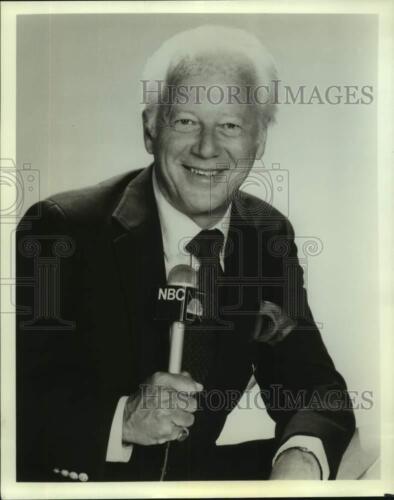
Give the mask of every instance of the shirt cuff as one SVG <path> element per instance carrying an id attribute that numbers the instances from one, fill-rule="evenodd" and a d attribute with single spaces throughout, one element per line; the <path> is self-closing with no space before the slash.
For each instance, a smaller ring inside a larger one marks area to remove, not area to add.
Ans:
<path id="1" fill-rule="evenodd" d="M 132 456 L 133 445 L 124 445 L 122 441 L 123 425 L 123 416 L 126 403 L 128 399 L 128 396 L 124 396 L 119 399 L 112 422 L 109 438 L 107 449 L 106 458 L 106 462 L 128 462 Z"/>
<path id="2" fill-rule="evenodd" d="M 293 448 L 305 448 L 315 456 L 319 463 L 321 468 L 322 474 L 322 480 L 327 480 L 329 477 L 329 467 L 326 454 L 321 440 L 317 437 L 313 436 L 300 435 L 296 435 L 291 437 L 283 444 L 280 447 L 277 451 L 273 459 L 272 464 L 273 465 L 280 454 L 288 449 Z"/>

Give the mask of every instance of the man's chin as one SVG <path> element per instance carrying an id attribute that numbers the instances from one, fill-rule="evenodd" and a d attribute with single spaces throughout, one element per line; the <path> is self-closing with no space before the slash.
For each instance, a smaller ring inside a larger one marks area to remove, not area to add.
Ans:
<path id="1" fill-rule="evenodd" d="M 184 212 L 189 217 L 196 221 L 206 221 L 207 223 L 211 220 L 213 225 L 217 222 L 219 218 L 223 217 L 226 212 L 228 205 L 200 205 L 194 205 L 188 204 Z"/>

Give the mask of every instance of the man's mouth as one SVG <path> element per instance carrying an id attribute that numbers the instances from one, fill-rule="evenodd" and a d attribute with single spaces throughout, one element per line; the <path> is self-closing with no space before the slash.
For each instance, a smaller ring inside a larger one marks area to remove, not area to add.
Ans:
<path id="1" fill-rule="evenodd" d="M 222 168 L 220 169 L 201 169 L 183 164 L 183 167 L 193 174 L 196 175 L 209 178 L 218 175 L 227 169 Z"/>

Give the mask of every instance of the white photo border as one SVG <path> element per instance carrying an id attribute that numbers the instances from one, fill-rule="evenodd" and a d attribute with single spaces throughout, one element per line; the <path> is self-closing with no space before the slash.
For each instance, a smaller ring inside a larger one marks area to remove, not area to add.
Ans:
<path id="1" fill-rule="evenodd" d="M 393 34 L 393 4 L 389 1 L 327 1 L 267 1 L 218 1 L 205 2 L 191 1 L 161 2 L 1 2 L 1 157 L 15 159 L 16 153 L 16 17 L 21 14 L 138 13 L 262 13 L 291 14 L 304 13 L 335 14 L 346 13 L 377 14 L 379 18 L 378 120 L 379 253 L 380 275 L 380 344 L 382 409 L 381 414 L 382 447 L 381 452 L 381 480 L 371 480 L 362 482 L 349 480 L 322 482 L 294 481 L 175 482 L 155 483 L 134 482 L 40 483 L 16 483 L 15 478 L 15 342 L 14 337 L 15 319 L 13 314 L 1 314 L 1 447 L 1 497 L 5 499 L 80 498 L 202 498 L 226 497 L 230 498 L 255 497 L 356 496 L 382 496 L 386 493 L 394 494 L 394 481 L 392 472 L 394 468 L 394 402 L 392 386 L 393 374 L 392 364 L 393 354 L 393 283 L 392 274 L 393 228 L 392 175 L 390 166 L 393 131 L 392 114 L 393 104 L 390 93 L 392 88 Z M 10 246 L 2 243 L 2 272 L 4 263 L 13 259 Z M 0 219 L 2 236 L 6 229 Z M 5 299 L 2 295 L 2 307 Z"/>

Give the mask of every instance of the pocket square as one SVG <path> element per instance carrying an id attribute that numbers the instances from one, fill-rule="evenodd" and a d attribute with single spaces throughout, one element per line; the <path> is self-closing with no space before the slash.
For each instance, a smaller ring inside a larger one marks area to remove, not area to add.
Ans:
<path id="1" fill-rule="evenodd" d="M 296 321 L 289 317 L 279 305 L 268 301 L 262 301 L 261 303 L 256 322 L 253 337 L 254 341 L 266 343 L 270 345 L 275 345 L 284 339 L 296 326 Z"/>

